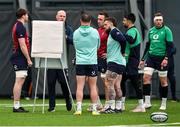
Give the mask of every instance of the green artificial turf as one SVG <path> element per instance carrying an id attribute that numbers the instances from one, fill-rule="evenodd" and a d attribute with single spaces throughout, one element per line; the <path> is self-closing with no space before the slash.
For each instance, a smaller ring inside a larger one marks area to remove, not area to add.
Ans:
<path id="1" fill-rule="evenodd" d="M 87 107 L 90 102 L 89 100 L 82 101 L 84 102 L 83 108 L 83 112 L 81 116 L 74 116 L 73 113 L 74 111 L 67 112 L 65 106 L 64 101 L 65 100 L 56 99 L 57 104 L 63 104 L 63 105 L 57 105 L 56 107 L 56 111 L 54 112 L 48 112 L 47 109 L 48 100 L 46 100 L 45 114 L 42 114 L 42 106 L 37 106 L 35 112 L 36 113 L 32 113 L 33 106 L 27 106 L 33 104 L 33 100 L 28 101 L 26 100 L 22 100 L 21 103 L 25 105 L 23 106 L 31 112 L 27 113 L 13 113 L 12 110 L 12 105 L 13 101 L 10 99 L 0 99 L 0 126 L 54 126 L 102 126 L 123 125 L 136 125 L 147 124 L 145 125 L 158 124 L 153 122 L 150 119 L 150 113 L 159 111 L 160 104 L 160 100 L 157 100 L 153 99 L 152 102 L 153 107 L 150 109 L 145 113 L 134 113 L 130 112 L 136 105 L 137 104 L 137 100 L 133 99 L 127 99 L 126 104 L 126 109 L 127 110 L 122 113 L 115 114 L 102 114 L 99 116 L 92 116 L 90 112 L 86 111 Z M 168 114 L 168 119 L 169 120 L 164 123 L 180 123 L 180 103 L 176 102 L 172 102 L 168 100 L 166 113 Z M 37 104 L 42 104 L 42 99 L 37 99 Z"/>

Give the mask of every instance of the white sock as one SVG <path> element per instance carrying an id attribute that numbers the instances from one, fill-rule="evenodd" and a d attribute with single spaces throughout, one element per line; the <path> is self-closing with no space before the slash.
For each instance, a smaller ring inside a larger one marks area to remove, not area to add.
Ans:
<path id="1" fill-rule="evenodd" d="M 17 109 L 20 107 L 20 101 L 14 101 L 14 108 Z"/>
<path id="2" fill-rule="evenodd" d="M 144 108 L 144 104 L 143 99 L 138 99 L 138 102 L 140 107 Z"/>
<path id="3" fill-rule="evenodd" d="M 92 111 L 97 111 L 97 104 L 96 103 L 92 103 Z"/>
<path id="4" fill-rule="evenodd" d="M 112 108 L 110 109 L 115 109 L 115 100 L 109 100 L 109 106 Z"/>
<path id="5" fill-rule="evenodd" d="M 122 99 L 122 103 L 126 103 L 125 102 L 126 97 L 122 97 L 121 101 Z"/>
<path id="6" fill-rule="evenodd" d="M 120 100 L 116 100 L 116 104 L 115 105 L 116 109 L 120 110 L 122 106 L 122 101 Z"/>
<path id="7" fill-rule="evenodd" d="M 82 111 L 82 102 L 77 102 L 77 111 Z"/>
<path id="8" fill-rule="evenodd" d="M 161 105 L 162 105 L 166 106 L 167 98 L 162 98 L 162 100 Z"/>
<path id="9" fill-rule="evenodd" d="M 101 105 L 100 97 L 98 96 L 97 100 L 97 104 L 100 105 Z"/>
<path id="10" fill-rule="evenodd" d="M 149 96 L 145 96 L 145 103 L 147 104 L 151 104 L 150 100 L 150 96 L 148 95 Z"/>
<path id="11" fill-rule="evenodd" d="M 104 105 L 104 109 L 107 109 L 109 106 L 109 101 L 106 100 Z"/>

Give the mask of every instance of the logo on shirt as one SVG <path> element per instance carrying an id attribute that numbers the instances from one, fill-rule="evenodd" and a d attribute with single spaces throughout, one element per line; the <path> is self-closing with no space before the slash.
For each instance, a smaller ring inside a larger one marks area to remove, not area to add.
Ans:
<path id="1" fill-rule="evenodd" d="M 158 36 L 160 35 L 156 34 L 154 36 L 153 34 L 153 39 L 156 40 L 160 37 Z"/>

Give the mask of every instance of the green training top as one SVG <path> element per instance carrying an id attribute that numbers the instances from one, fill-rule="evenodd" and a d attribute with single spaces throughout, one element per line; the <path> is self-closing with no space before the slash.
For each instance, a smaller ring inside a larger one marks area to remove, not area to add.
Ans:
<path id="1" fill-rule="evenodd" d="M 137 28 L 136 27 L 133 27 L 129 28 L 127 32 L 125 33 L 130 36 L 135 40 L 134 44 L 130 44 L 127 40 L 126 43 L 125 56 L 127 63 L 128 61 L 131 49 L 132 48 L 133 48 L 141 43 L 142 39 L 140 34 Z"/>
<path id="2" fill-rule="evenodd" d="M 161 56 L 165 56 L 166 54 L 166 43 L 172 43 L 173 41 L 173 37 L 172 32 L 169 27 L 165 26 L 164 26 L 160 28 L 156 28 L 155 26 L 151 28 L 149 32 L 148 38 L 150 43 L 149 53 L 150 55 Z"/>

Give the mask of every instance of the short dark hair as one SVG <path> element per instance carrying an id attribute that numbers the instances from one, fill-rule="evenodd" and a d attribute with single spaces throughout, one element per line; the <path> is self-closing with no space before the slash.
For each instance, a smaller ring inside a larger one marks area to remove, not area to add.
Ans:
<path id="1" fill-rule="evenodd" d="M 86 12 L 83 12 L 81 15 L 81 21 L 84 22 L 90 22 L 91 20 L 91 15 Z"/>
<path id="2" fill-rule="evenodd" d="M 126 17 L 126 19 L 131 21 L 133 24 L 136 20 L 136 17 L 134 13 L 129 13 L 129 14 L 124 16 L 125 19 Z"/>
<path id="3" fill-rule="evenodd" d="M 115 17 L 108 17 L 104 19 L 106 20 L 104 21 L 108 21 L 112 22 L 115 27 L 117 27 L 117 22 Z"/>
<path id="4" fill-rule="evenodd" d="M 17 19 L 21 18 L 22 16 L 27 14 L 28 13 L 26 9 L 20 8 L 16 11 L 16 15 Z"/>
<path id="5" fill-rule="evenodd" d="M 162 13 L 158 12 L 154 14 L 154 18 L 156 16 L 162 16 L 163 17 Z"/>
<path id="6" fill-rule="evenodd" d="M 107 12 L 103 11 L 101 11 L 101 13 L 100 11 L 98 15 L 104 15 L 105 18 L 109 17 Z"/>

